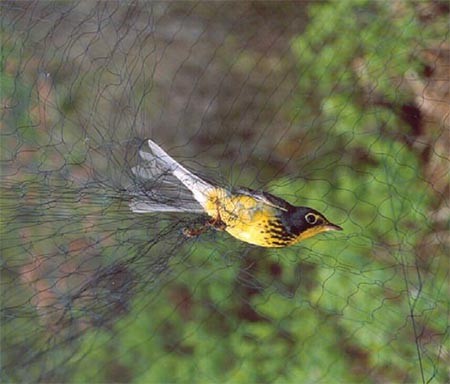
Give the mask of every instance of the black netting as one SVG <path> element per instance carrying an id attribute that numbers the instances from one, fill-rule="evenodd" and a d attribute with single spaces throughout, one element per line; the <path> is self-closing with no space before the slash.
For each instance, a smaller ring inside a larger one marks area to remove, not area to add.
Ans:
<path id="1" fill-rule="evenodd" d="M 449 213 L 450 83 L 449 7 L 446 1 L 397 2 L 345 1 L 335 2 L 5 2 L 1 3 L 1 241 L 1 375 L 3 382 L 295 382 L 445 382 L 449 380 Z M 292 247 L 276 249 L 255 247 L 212 229 L 194 238 L 185 237 L 186 228 L 197 228 L 208 219 L 206 215 L 185 213 L 137 214 L 130 211 L 130 191 L 153 190 L 151 182 L 141 183 L 130 170 L 140 162 L 138 152 L 149 137 L 195 173 L 229 188 L 242 186 L 268 191 L 294 204 L 312 206 L 343 227 L 343 232 L 319 235 Z"/>

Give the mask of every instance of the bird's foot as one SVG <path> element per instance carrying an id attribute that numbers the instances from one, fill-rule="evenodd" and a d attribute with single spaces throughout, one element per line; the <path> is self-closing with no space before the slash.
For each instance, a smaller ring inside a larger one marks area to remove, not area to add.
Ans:
<path id="1" fill-rule="evenodd" d="M 200 235 L 205 232 L 209 228 L 205 225 L 202 226 L 197 228 L 184 228 L 182 231 L 183 235 L 189 238 L 196 237 Z"/>

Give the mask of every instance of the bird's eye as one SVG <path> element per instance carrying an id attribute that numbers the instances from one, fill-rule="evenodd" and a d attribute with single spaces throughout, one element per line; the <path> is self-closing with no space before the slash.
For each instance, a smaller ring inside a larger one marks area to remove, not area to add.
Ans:
<path id="1" fill-rule="evenodd" d="M 312 225 L 316 224 L 317 220 L 317 216 L 311 213 L 309 213 L 305 215 L 305 218 L 307 222 L 308 223 Z"/>

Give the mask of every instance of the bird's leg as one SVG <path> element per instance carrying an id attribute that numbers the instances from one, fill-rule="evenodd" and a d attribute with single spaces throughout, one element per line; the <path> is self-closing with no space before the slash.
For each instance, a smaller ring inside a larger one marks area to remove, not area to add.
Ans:
<path id="1" fill-rule="evenodd" d="M 197 228 L 184 228 L 183 230 L 183 234 L 187 237 L 195 237 L 200 235 L 207 231 L 208 229 L 212 227 L 217 230 L 225 230 L 226 226 L 226 224 L 221 220 L 219 209 L 217 203 L 217 216 L 210 219 L 205 223 L 201 226 Z"/>
<path id="2" fill-rule="evenodd" d="M 217 215 L 209 220 L 208 224 L 213 227 L 217 230 L 224 230 L 226 229 L 226 225 L 222 220 L 220 214 L 219 207 L 219 203 L 217 200 L 216 205 Z"/>
<path id="3" fill-rule="evenodd" d="M 220 215 L 219 216 L 212 218 L 208 221 L 207 225 L 208 225 L 215 228 L 217 230 L 225 230 L 226 226 L 226 224 L 221 220 Z"/>

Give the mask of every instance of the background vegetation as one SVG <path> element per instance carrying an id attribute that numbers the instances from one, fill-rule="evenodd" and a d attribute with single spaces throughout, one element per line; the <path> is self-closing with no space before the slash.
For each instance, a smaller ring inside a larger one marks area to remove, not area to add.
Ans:
<path id="1" fill-rule="evenodd" d="M 6 382 L 320 382 L 443 382 L 449 381 L 448 313 L 450 308 L 449 267 L 449 53 L 448 4 L 442 1 L 251 3 L 73 3 L 2 3 L 1 98 L 2 102 L 1 275 L 2 379 Z M 223 233 L 210 233 L 196 239 L 183 238 L 182 229 L 202 221 L 200 217 L 137 215 L 128 212 L 126 188 L 136 183 L 130 171 L 143 138 L 152 137 L 188 166 L 227 185 L 241 185 L 268 190 L 296 204 L 316 207 L 345 228 L 343 233 L 318 237 L 291 248 L 277 250 L 263 249 L 243 244 Z"/>

